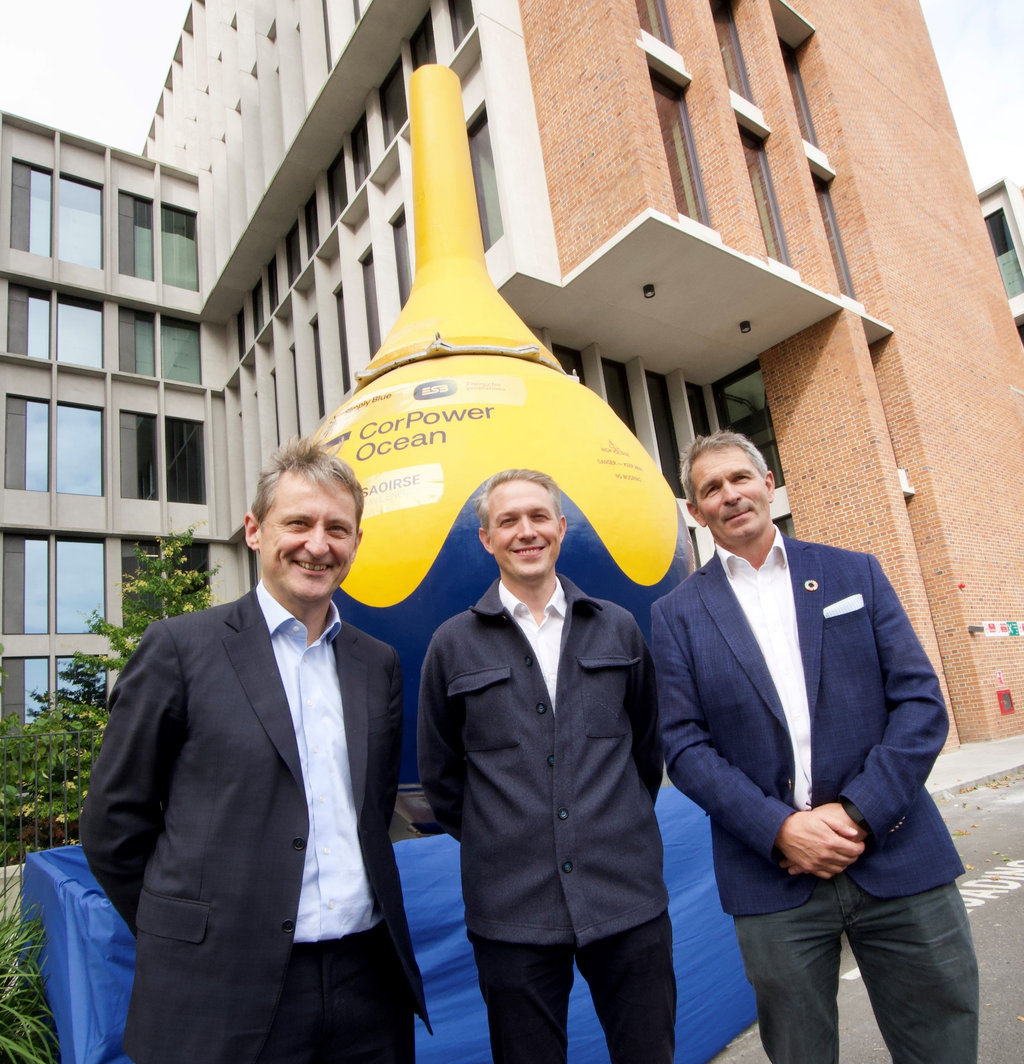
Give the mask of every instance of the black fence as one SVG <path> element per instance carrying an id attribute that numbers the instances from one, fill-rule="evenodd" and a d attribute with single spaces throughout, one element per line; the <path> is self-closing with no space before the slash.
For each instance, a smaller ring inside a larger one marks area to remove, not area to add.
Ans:
<path id="1" fill-rule="evenodd" d="M 79 842 L 79 818 L 93 763 L 100 746 L 102 729 L 30 735 L 9 735 L 0 737 L 0 883 L 5 889 L 9 878 L 18 875 L 27 853 Z"/>

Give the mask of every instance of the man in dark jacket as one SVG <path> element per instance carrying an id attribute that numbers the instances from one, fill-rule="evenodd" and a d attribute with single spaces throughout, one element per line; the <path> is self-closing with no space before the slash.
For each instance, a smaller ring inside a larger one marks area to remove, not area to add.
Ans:
<path id="1" fill-rule="evenodd" d="M 246 542 L 260 555 L 262 576 L 258 588 L 233 603 L 151 624 L 114 688 L 103 750 L 94 769 L 80 830 L 90 868 L 137 938 L 135 980 L 123 1046 L 137 1064 L 341 1064 L 346 1061 L 410 1064 L 414 1057 L 413 1011 L 425 1017 L 421 980 L 413 954 L 389 828 L 397 790 L 401 741 L 401 674 L 396 650 L 341 621 L 331 595 L 348 573 L 361 538 L 362 491 L 350 468 L 308 441 L 297 439 L 273 455 L 245 521 Z"/>
<path id="2" fill-rule="evenodd" d="M 613 1064 L 670 1064 L 674 1049 L 675 983 L 660 835 L 653 808 L 663 775 L 654 675 L 647 646 L 632 615 L 613 603 L 591 598 L 554 570 L 567 526 L 554 480 L 533 470 L 506 470 L 487 481 L 477 500 L 481 542 L 498 564 L 500 576 L 474 607 L 441 625 L 428 648 L 421 680 L 418 733 L 420 778 L 439 825 L 460 841 L 466 918 L 489 1020 L 492 1055 L 499 1064 L 561 1064 L 567 1055 L 566 1023 L 574 960 L 589 986 Z"/>

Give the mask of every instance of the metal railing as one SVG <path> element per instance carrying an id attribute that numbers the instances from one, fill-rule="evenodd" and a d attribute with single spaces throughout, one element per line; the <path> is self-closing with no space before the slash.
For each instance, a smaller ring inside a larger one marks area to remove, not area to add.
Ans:
<path id="1" fill-rule="evenodd" d="M 58 846 L 79 843 L 78 822 L 93 763 L 100 746 L 102 729 L 82 731 L 0 736 L 0 886 L 6 887 L 9 878 L 19 875 L 26 854 Z"/>

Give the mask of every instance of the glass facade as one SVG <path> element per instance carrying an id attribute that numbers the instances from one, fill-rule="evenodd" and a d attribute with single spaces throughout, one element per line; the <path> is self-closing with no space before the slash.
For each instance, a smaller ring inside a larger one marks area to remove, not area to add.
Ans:
<path id="1" fill-rule="evenodd" d="M 87 633 L 93 611 L 103 616 L 105 609 L 104 546 L 102 542 L 81 540 L 57 539 L 55 572 L 57 633 Z"/>
<path id="2" fill-rule="evenodd" d="M 484 111 L 471 125 L 468 132 L 473 173 L 484 245 L 485 249 L 491 247 L 503 234 L 503 230 L 495 169 L 486 115 Z"/>
<path id="3" fill-rule="evenodd" d="M 52 176 L 50 172 L 30 166 L 14 160 L 12 167 L 11 226 L 11 248 L 50 257 L 52 249 L 51 233 L 52 201 Z"/>
<path id="4" fill-rule="evenodd" d="M 671 34 L 667 12 L 665 8 L 664 0 L 636 0 L 636 8 L 641 28 L 670 47 L 674 47 Z"/>
<path id="5" fill-rule="evenodd" d="M 103 327 L 102 305 L 95 303 L 61 297 L 58 301 L 57 312 L 57 361 L 98 368 L 103 368 Z"/>
<path id="6" fill-rule="evenodd" d="M 162 316 L 161 321 L 161 331 L 162 375 L 166 378 L 196 384 L 201 384 L 200 333 L 198 324 Z"/>
<path id="7" fill-rule="evenodd" d="M 730 0 L 712 0 L 712 11 L 723 64 L 730 89 L 745 99 L 753 100 Z"/>
<path id="8" fill-rule="evenodd" d="M 156 466 L 156 416 L 123 411 L 120 414 L 119 432 L 120 436 L 121 497 L 130 499 L 155 500 L 158 496 Z"/>
<path id="9" fill-rule="evenodd" d="M 389 145 L 407 120 L 408 116 L 402 64 L 400 59 L 388 74 L 380 89 L 380 101 L 385 144 Z"/>
<path id="10" fill-rule="evenodd" d="M 203 423 L 167 417 L 165 421 L 165 436 L 167 499 L 171 502 L 202 504 L 206 502 L 205 487 L 203 434 Z"/>
<path id="11" fill-rule="evenodd" d="M 709 224 L 708 210 L 701 179 L 691 127 L 682 90 L 652 75 L 652 86 L 677 208 L 680 213 L 705 224 Z"/>
<path id="12" fill-rule="evenodd" d="M 58 403 L 56 423 L 56 489 L 59 493 L 95 496 L 103 495 L 103 451 L 102 410 Z"/>
<path id="13" fill-rule="evenodd" d="M 155 365 L 155 323 L 153 314 L 120 306 L 118 343 L 119 347 L 119 367 L 121 371 L 154 376 L 156 372 Z"/>
<path id="14" fill-rule="evenodd" d="M 47 402 L 8 395 L 6 402 L 5 444 L 5 487 L 14 489 L 46 492 L 49 486 L 49 406 Z"/>
<path id="15" fill-rule="evenodd" d="M 733 430 L 747 436 L 760 450 L 773 474 L 776 486 L 784 486 L 784 477 L 760 368 L 756 362 L 723 378 L 712 386 L 720 427 Z"/>
<path id="16" fill-rule="evenodd" d="M 59 256 L 61 260 L 95 268 L 102 268 L 102 189 L 61 175 L 59 183 Z"/>
<path id="17" fill-rule="evenodd" d="M 1001 208 L 986 217 L 986 225 L 1008 298 L 1012 298 L 1024 292 L 1024 278 L 1019 257 L 1015 248 L 1005 214 Z"/>
<path id="18" fill-rule="evenodd" d="M 752 188 L 768 257 L 789 265 L 789 257 L 763 142 L 746 130 L 741 130 L 741 138 Z"/>
<path id="19" fill-rule="evenodd" d="M 196 216 L 189 212 L 164 204 L 161 209 L 161 235 L 163 282 L 169 285 L 198 292 L 198 262 L 196 236 Z"/>
<path id="20" fill-rule="evenodd" d="M 149 280 L 154 279 L 153 238 L 153 206 L 151 202 L 120 191 L 118 201 L 118 265 L 120 273 Z"/>

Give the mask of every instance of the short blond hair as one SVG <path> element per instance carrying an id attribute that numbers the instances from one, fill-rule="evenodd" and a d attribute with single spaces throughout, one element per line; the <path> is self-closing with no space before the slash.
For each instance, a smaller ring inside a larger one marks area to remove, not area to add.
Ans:
<path id="1" fill-rule="evenodd" d="M 319 486 L 330 488 L 341 486 L 350 492 L 354 500 L 356 515 L 356 528 L 360 525 L 364 504 L 364 492 L 354 472 L 348 464 L 324 450 L 322 446 L 311 438 L 295 436 L 291 438 L 273 452 L 258 479 L 256 494 L 250 510 L 257 523 L 261 524 L 272 506 L 281 474 L 294 473 Z"/>

